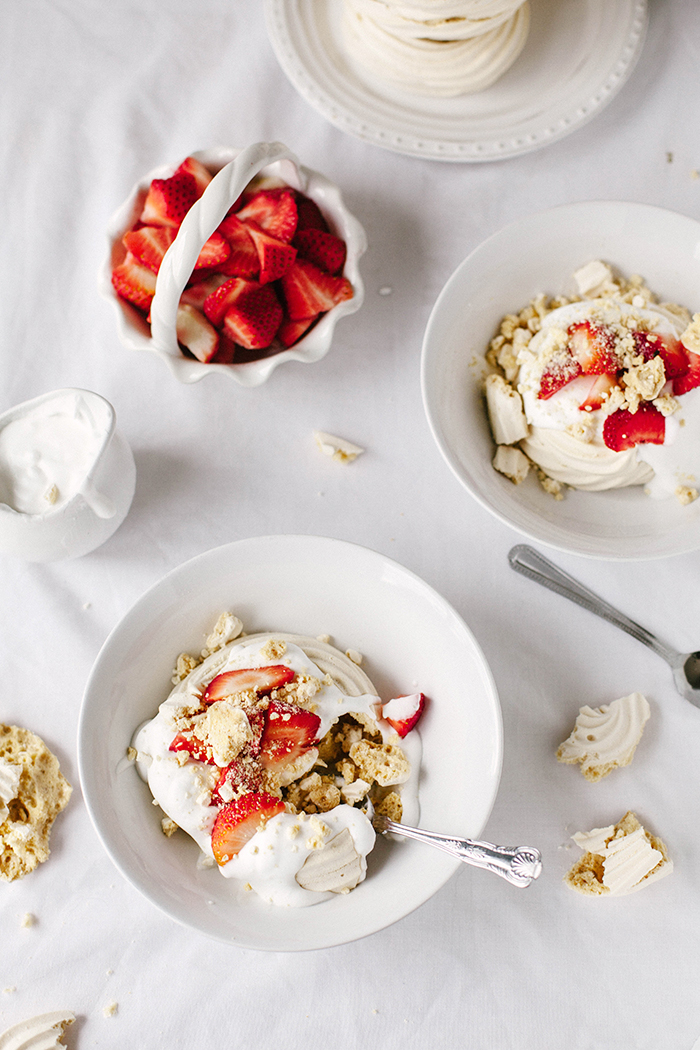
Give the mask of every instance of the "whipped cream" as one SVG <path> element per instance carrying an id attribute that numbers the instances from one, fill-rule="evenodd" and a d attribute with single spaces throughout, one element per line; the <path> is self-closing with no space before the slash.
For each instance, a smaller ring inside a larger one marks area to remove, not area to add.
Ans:
<path id="1" fill-rule="evenodd" d="M 342 715 L 353 714 L 372 720 L 386 742 L 397 740 L 395 732 L 381 716 L 381 702 L 363 670 L 332 646 L 316 639 L 297 635 L 265 633 L 241 637 L 211 655 L 176 686 L 160 706 L 157 715 L 138 729 L 133 739 L 137 767 L 164 813 L 196 841 L 205 856 L 214 859 L 211 835 L 220 807 L 211 803 L 211 794 L 221 772 L 220 767 L 193 760 L 182 762 L 182 753 L 169 751 L 183 710 L 198 706 L 200 691 L 217 675 L 236 669 L 282 664 L 299 674 L 315 677 L 323 686 L 313 697 L 313 713 L 321 719 L 317 735 L 321 740 Z M 366 857 L 374 846 L 375 836 L 371 823 L 363 811 L 352 807 L 352 789 L 341 804 L 327 812 L 311 815 L 286 812 L 272 816 L 232 858 L 218 867 L 222 874 L 252 887 L 265 900 L 284 906 L 308 906 L 354 885 L 366 876 Z M 415 731 L 400 743 L 411 763 L 411 775 L 400 789 L 406 821 L 416 821 L 418 816 L 417 787 L 421 740 Z M 312 857 L 347 831 L 356 856 L 347 856 L 347 838 L 342 839 L 346 846 L 345 875 L 335 850 L 315 869 L 306 867 L 306 876 L 300 874 Z M 319 752 L 313 748 L 294 762 L 290 776 L 296 780 L 315 765 Z M 271 661 L 268 646 L 272 640 L 285 642 L 284 651 Z M 325 867 L 328 885 L 320 891 L 319 869 Z"/>
<path id="2" fill-rule="evenodd" d="M 98 421 L 85 398 L 79 392 L 67 391 L 59 396 L 33 404 L 25 414 L 9 419 L 0 430 L 0 501 L 18 513 L 33 515 L 48 515 L 58 510 L 77 494 L 81 494 L 99 517 L 106 518 L 114 515 L 116 509 L 108 499 L 94 491 L 88 480 L 88 475 L 103 447 L 107 434 L 104 423 Z"/>
<path id="3" fill-rule="evenodd" d="M 626 766 L 631 762 L 647 721 L 650 716 L 650 709 L 647 699 L 640 693 L 636 692 L 596 708 L 587 705 L 581 708 L 572 733 L 559 747 L 556 753 L 558 761 L 569 764 L 580 763 L 583 775 L 590 781 L 597 781 L 608 775 L 614 768 Z"/>

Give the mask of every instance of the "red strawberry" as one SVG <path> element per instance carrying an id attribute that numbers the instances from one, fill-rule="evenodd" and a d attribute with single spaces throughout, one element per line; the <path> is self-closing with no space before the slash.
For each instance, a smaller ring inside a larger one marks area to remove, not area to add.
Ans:
<path id="1" fill-rule="evenodd" d="M 239 220 L 235 215 L 230 215 L 218 226 L 218 232 L 222 234 L 228 242 L 230 247 L 230 255 L 223 265 L 219 267 L 220 271 L 232 276 L 247 278 L 258 276 L 260 265 L 257 251 L 249 232 L 247 225 Z"/>
<path id="2" fill-rule="evenodd" d="M 129 251 L 123 262 L 113 270 L 111 279 L 116 292 L 142 310 L 148 311 L 155 293 L 156 277 L 152 270 L 142 265 Z"/>
<path id="3" fill-rule="evenodd" d="M 668 335 L 638 331 L 633 331 L 633 336 L 635 344 L 635 350 L 647 361 L 656 356 L 661 356 L 664 366 L 666 378 L 670 379 L 686 374 L 688 370 L 688 361 L 686 349 L 679 341 Z"/>
<path id="4" fill-rule="evenodd" d="M 203 306 L 204 313 L 212 324 L 216 327 L 220 327 L 223 323 L 224 317 L 227 311 L 244 291 L 260 287 L 258 283 L 240 278 L 230 278 L 218 286 L 205 300 Z"/>
<path id="5" fill-rule="evenodd" d="M 352 298 L 353 294 L 352 286 L 346 278 L 333 276 L 322 271 L 312 263 L 298 257 L 285 275 L 281 278 L 282 286 L 287 305 L 287 312 L 291 320 L 301 320 L 314 317 L 319 313 L 327 311 L 340 302 Z"/>
<path id="6" fill-rule="evenodd" d="M 191 175 L 195 180 L 197 191 L 197 198 L 201 195 L 211 181 L 213 176 L 203 164 L 194 157 L 188 156 L 176 170 L 176 174 L 184 172 Z"/>
<path id="7" fill-rule="evenodd" d="M 266 284 L 281 277 L 288 271 L 295 259 L 297 253 L 295 248 L 273 237 L 251 221 L 247 224 L 249 233 L 255 246 L 259 261 L 259 284 Z"/>
<path id="8" fill-rule="evenodd" d="M 568 348 L 562 348 L 549 359 L 542 374 L 538 399 L 548 399 L 582 373 L 581 366 Z"/>
<path id="9" fill-rule="evenodd" d="M 684 347 L 687 356 L 688 364 L 688 369 L 686 373 L 673 379 L 673 383 L 672 390 L 674 395 L 679 396 L 700 385 L 700 355 Z"/>
<path id="10" fill-rule="evenodd" d="M 139 262 L 157 274 L 165 254 L 175 238 L 175 231 L 172 227 L 152 226 L 143 226 L 137 229 L 127 232 L 122 239 L 125 246 Z"/>
<path id="11" fill-rule="evenodd" d="M 223 236 L 219 232 L 214 232 L 208 239 L 203 246 L 195 263 L 195 269 L 210 268 L 210 269 L 217 268 L 229 258 L 231 251 L 229 244 Z"/>
<path id="12" fill-rule="evenodd" d="M 345 264 L 346 256 L 346 246 L 343 240 L 330 233 L 315 229 L 306 229 L 297 231 L 293 243 L 301 255 L 328 273 L 337 274 L 341 272 Z"/>
<path id="13" fill-rule="evenodd" d="M 616 376 L 605 374 L 603 375 L 597 375 L 592 378 L 584 400 L 580 404 L 579 409 L 585 411 L 599 409 L 603 404 L 606 398 L 602 395 L 608 394 L 617 385 Z"/>
<path id="14" fill-rule="evenodd" d="M 197 184 L 193 175 L 184 171 L 179 171 L 167 179 L 154 179 L 149 189 L 140 218 L 144 224 L 178 227 L 197 198 Z"/>
<path id="15" fill-rule="evenodd" d="M 266 769 L 275 769 L 286 765 L 310 749 L 317 741 L 320 718 L 311 712 L 291 704 L 272 700 L 267 709 L 265 727 L 261 742 L 260 761 Z"/>
<path id="16" fill-rule="evenodd" d="M 288 319 L 282 322 L 276 336 L 285 347 L 289 347 L 296 343 L 314 322 L 315 318 L 310 318 L 299 321 L 292 321 Z"/>
<path id="17" fill-rule="evenodd" d="M 202 313 L 193 306 L 180 304 L 177 310 L 176 326 L 177 338 L 200 362 L 209 362 L 217 352 L 219 343 L 219 334 Z"/>
<path id="18" fill-rule="evenodd" d="M 212 850 L 217 863 L 223 865 L 239 852 L 255 833 L 263 827 L 268 820 L 284 811 L 285 807 L 281 799 L 266 793 L 257 793 L 253 792 L 242 796 L 224 805 L 216 818 L 212 831 Z"/>
<path id="19" fill-rule="evenodd" d="M 219 348 L 216 354 L 212 360 L 212 363 L 223 364 L 231 364 L 235 361 L 238 348 L 235 343 L 224 334 L 220 332 Z"/>
<path id="20" fill-rule="evenodd" d="M 281 322 L 283 314 L 282 308 L 271 286 L 267 284 L 249 291 L 244 291 L 227 311 L 224 320 L 224 333 L 237 344 L 247 349 L 266 349 L 272 342 Z"/>
<path id="21" fill-rule="evenodd" d="M 651 402 L 642 402 L 634 414 L 625 409 L 618 409 L 606 418 L 603 427 L 603 439 L 606 446 L 616 452 L 630 449 L 641 443 L 663 444 L 665 436 L 665 418 Z"/>
<path id="22" fill-rule="evenodd" d="M 308 229 L 314 229 L 329 232 L 329 227 L 317 204 L 311 199 L 299 191 L 295 191 L 295 197 L 297 205 L 298 218 L 297 225 L 297 230 Z"/>
<path id="23" fill-rule="evenodd" d="M 612 331 L 606 327 L 596 325 L 587 320 L 572 324 L 568 329 L 569 345 L 574 358 L 578 361 L 584 374 L 609 374 L 614 373 L 622 366 L 615 348 L 615 340 Z"/>
<path id="24" fill-rule="evenodd" d="M 234 693 L 251 690 L 261 695 L 266 694 L 292 681 L 296 673 L 284 665 L 269 665 L 258 668 L 237 669 L 221 673 L 212 680 L 206 688 L 202 696 L 203 703 L 210 704 Z"/>
<path id="25" fill-rule="evenodd" d="M 256 764 L 236 759 L 223 769 L 212 792 L 210 804 L 219 806 L 231 802 L 233 798 L 259 790 L 262 782 L 262 769 Z"/>
<path id="26" fill-rule="evenodd" d="M 222 285 L 227 282 L 226 276 L 215 273 L 197 280 L 186 287 L 181 296 L 180 300 L 181 304 L 187 304 L 193 306 L 199 310 L 203 310 L 204 304 L 208 297 Z"/>
<path id="27" fill-rule="evenodd" d="M 389 701 L 382 706 L 382 716 L 403 739 L 415 726 L 424 711 L 426 699 L 423 693 L 408 695 L 403 695 Z"/>
<path id="28" fill-rule="evenodd" d="M 202 741 L 197 738 L 192 734 L 186 734 L 178 733 L 174 738 L 168 749 L 173 752 L 186 751 L 194 760 L 213 765 L 215 764 L 213 758 L 208 754 Z"/>
<path id="29" fill-rule="evenodd" d="M 259 190 L 248 197 L 245 204 L 237 213 L 238 218 L 245 222 L 252 221 L 275 238 L 286 243 L 290 243 L 296 230 L 298 214 L 294 191 L 288 187 Z"/>

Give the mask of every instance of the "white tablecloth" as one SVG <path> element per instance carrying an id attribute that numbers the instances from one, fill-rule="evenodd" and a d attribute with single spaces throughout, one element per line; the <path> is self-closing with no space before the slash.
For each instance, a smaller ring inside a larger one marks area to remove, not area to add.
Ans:
<path id="1" fill-rule="evenodd" d="M 54 827 L 51 859 L 22 881 L 0 886 L 0 1030 L 33 1014 L 66 1007 L 81 1018 L 66 1038 L 70 1047 L 301 1047 L 506 1050 L 691 1050 L 700 1033 L 700 807 L 697 788 L 700 712 L 677 695 L 667 666 L 627 636 L 511 572 L 505 555 L 519 537 L 477 505 L 452 477 L 432 441 L 420 404 L 419 361 L 422 333 L 435 297 L 455 267 L 483 238 L 528 212 L 583 199 L 628 199 L 700 217 L 699 6 L 695 0 L 652 1 L 649 33 L 640 62 L 625 88 L 593 122 L 548 148 L 504 162 L 456 165 L 405 158 L 343 134 L 310 108 L 285 78 L 267 41 L 261 0 L 5 0 L 0 9 L 2 145 L 0 271 L 0 410 L 59 386 L 87 387 L 109 398 L 135 455 L 138 477 L 133 509 L 113 539 L 83 559 L 37 566 L 1 557 L 3 687 L 0 720 L 33 728 L 56 751 L 75 794 Z M 440 591 L 469 623 L 493 670 L 502 703 L 506 742 L 501 786 L 483 837 L 496 842 L 529 842 L 542 848 L 545 873 L 528 891 L 517 891 L 487 872 L 464 868 L 424 907 L 392 927 L 354 944 L 306 954 L 259 953 L 227 946 L 181 928 L 154 908 L 118 874 L 91 826 L 77 781 L 76 732 L 82 689 L 101 644 L 132 603 L 170 568 L 224 541 L 275 532 L 329 535 L 365 545 L 400 561 Z M 178 385 L 157 358 L 121 347 L 111 307 L 95 291 L 107 219 L 142 173 L 207 146 L 279 139 L 337 183 L 371 237 L 363 268 L 368 293 L 362 311 L 339 324 L 333 349 L 318 365 L 286 365 L 258 390 L 211 378 L 192 386 Z M 682 650 L 700 645 L 700 556 L 691 555 L 648 563 L 605 563 L 557 554 L 558 563 Z M 643 892 L 618 900 L 582 898 L 561 883 L 576 852 L 569 834 L 618 819 L 631 807 L 666 841 L 676 864 L 674 875 Z M 552 757 L 582 704 L 602 704 L 635 689 L 648 696 L 653 714 L 632 766 L 594 786 Z M 368 449 L 352 467 L 342 468 L 316 452 L 313 428 L 338 432 Z"/>

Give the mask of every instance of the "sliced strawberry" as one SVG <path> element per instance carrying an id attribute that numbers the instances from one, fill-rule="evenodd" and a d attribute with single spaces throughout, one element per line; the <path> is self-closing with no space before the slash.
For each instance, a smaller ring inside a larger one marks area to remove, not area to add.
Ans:
<path id="1" fill-rule="evenodd" d="M 297 253 L 296 248 L 275 238 L 251 221 L 247 224 L 249 233 L 255 246 L 259 262 L 259 281 L 261 285 L 281 278 L 289 269 L 295 260 Z"/>
<path id="2" fill-rule="evenodd" d="M 165 254 L 175 238 L 176 233 L 172 227 L 152 226 L 142 226 L 135 230 L 128 231 L 122 239 L 125 246 L 139 262 L 157 274 Z"/>
<path id="3" fill-rule="evenodd" d="M 670 379 L 686 374 L 689 366 L 686 349 L 681 342 L 668 335 L 638 331 L 633 331 L 633 336 L 636 352 L 648 361 L 657 356 L 661 356 L 664 366 L 666 378 Z"/>
<path id="4" fill-rule="evenodd" d="M 584 399 L 578 408 L 583 411 L 600 409 L 606 399 L 604 395 L 608 395 L 617 384 L 617 379 L 615 375 L 609 375 L 608 374 L 592 376 Z M 582 383 L 587 381 L 581 380 Z"/>
<path id="5" fill-rule="evenodd" d="M 297 205 L 298 218 L 297 225 L 297 230 L 308 229 L 316 229 L 330 233 L 328 225 L 316 202 L 299 191 L 295 191 L 295 197 Z"/>
<path id="6" fill-rule="evenodd" d="M 223 865 L 239 852 L 255 833 L 263 827 L 268 820 L 284 811 L 285 807 L 281 799 L 266 793 L 253 792 L 242 796 L 224 805 L 217 816 L 212 831 L 212 850 L 218 864 Z"/>
<path id="7" fill-rule="evenodd" d="M 244 291 L 251 291 L 259 286 L 257 282 L 248 281 L 241 278 L 230 278 L 218 286 L 204 302 L 203 309 L 206 316 L 215 327 L 220 327 L 223 323 L 224 317 L 227 311 L 236 301 Z"/>
<path id="8" fill-rule="evenodd" d="M 236 360 L 238 348 L 234 342 L 227 337 L 224 333 L 220 333 L 219 348 L 216 354 L 212 360 L 212 363 L 223 364 L 232 364 Z"/>
<path id="9" fill-rule="evenodd" d="M 213 758 L 207 752 L 204 744 L 192 734 L 188 734 L 178 733 L 174 738 L 169 747 L 171 752 L 185 751 L 195 760 L 211 765 L 215 764 Z"/>
<path id="10" fill-rule="evenodd" d="M 156 277 L 152 270 L 142 265 L 129 251 L 123 262 L 113 270 L 111 279 L 116 292 L 142 310 L 148 311 L 155 293 Z"/>
<path id="11" fill-rule="evenodd" d="M 292 681 L 295 676 L 295 672 L 284 665 L 270 665 L 258 668 L 237 669 L 219 674 L 207 686 L 202 696 L 203 703 L 210 704 L 232 694 L 252 690 L 260 695 L 264 695 Z"/>
<path id="12" fill-rule="evenodd" d="M 213 177 L 207 168 L 199 161 L 195 157 L 188 156 L 176 170 L 176 174 L 183 172 L 192 176 L 195 180 L 196 185 L 197 197 L 201 196 Z"/>
<path id="13" fill-rule="evenodd" d="M 283 321 L 278 330 L 277 337 L 285 347 L 289 347 L 293 345 L 300 339 L 313 323 L 316 318 L 310 318 L 299 321 L 292 321 L 288 319 Z"/>
<path id="14" fill-rule="evenodd" d="M 180 170 L 167 179 L 154 179 L 151 183 L 140 218 L 143 224 L 178 227 L 197 198 L 197 184 L 193 174 Z"/>
<path id="15" fill-rule="evenodd" d="M 195 269 L 207 268 L 212 269 L 217 268 L 229 258 L 231 251 L 228 241 L 218 232 L 214 232 L 208 239 L 203 246 L 195 263 Z"/>
<path id="16" fill-rule="evenodd" d="M 293 243 L 301 255 L 326 272 L 333 274 L 339 274 L 345 265 L 346 255 L 346 245 L 343 240 L 330 233 L 317 229 L 308 228 L 302 230 L 298 230 L 294 238 Z"/>
<path id="17" fill-rule="evenodd" d="M 272 342 L 282 320 L 283 310 L 270 284 L 266 284 L 250 291 L 244 291 L 227 311 L 223 321 L 225 334 L 237 344 L 247 349 L 266 349 Z"/>
<path id="18" fill-rule="evenodd" d="M 277 239 L 285 243 L 290 243 L 296 230 L 298 215 L 294 192 L 289 186 L 271 189 L 264 189 L 253 193 L 237 213 L 238 218 L 245 222 L 251 221 Z"/>
<path id="19" fill-rule="evenodd" d="M 542 374 L 538 399 L 548 399 L 563 387 L 582 374 L 581 366 L 569 349 L 565 347 L 557 351 L 548 361 Z"/>
<path id="20" fill-rule="evenodd" d="M 221 806 L 244 794 L 258 791 L 261 787 L 263 772 L 259 765 L 237 759 L 223 769 L 212 792 L 210 804 Z"/>
<path id="21" fill-rule="evenodd" d="M 180 303 L 193 306 L 199 310 L 203 310 L 204 304 L 208 297 L 213 294 L 216 290 L 228 280 L 226 276 L 214 273 L 194 282 L 186 287 L 181 296 Z"/>
<path id="22" fill-rule="evenodd" d="M 577 360 L 583 373 L 596 375 L 614 373 L 622 366 L 615 348 L 615 340 L 613 332 L 605 326 L 596 325 L 589 320 L 585 320 L 571 325 L 568 330 L 569 344 L 573 357 Z"/>
<path id="23" fill-rule="evenodd" d="M 265 727 L 261 740 L 260 761 L 264 768 L 275 769 L 286 765 L 310 749 L 317 741 L 320 718 L 311 712 L 291 704 L 273 700 L 267 709 Z"/>
<path id="24" fill-rule="evenodd" d="M 634 414 L 625 409 L 618 409 L 606 418 L 603 427 L 603 439 L 606 446 L 616 452 L 630 449 L 641 443 L 663 444 L 665 436 L 665 418 L 651 402 L 642 402 Z"/>
<path id="25" fill-rule="evenodd" d="M 291 320 L 301 320 L 314 317 L 319 313 L 328 311 L 338 303 L 353 297 L 353 287 L 346 278 L 333 276 L 324 272 L 312 263 L 298 256 L 290 269 L 281 279 L 282 286 L 287 305 L 287 312 Z"/>
<path id="26" fill-rule="evenodd" d="M 218 226 L 218 232 L 223 235 L 230 245 L 230 256 L 220 268 L 220 272 L 233 276 L 248 278 L 256 277 L 259 272 L 260 265 L 257 251 L 249 232 L 248 226 L 242 222 L 234 215 L 230 215 Z"/>
<path id="27" fill-rule="evenodd" d="M 178 342 L 182 344 L 200 361 L 205 363 L 211 361 L 218 349 L 219 341 L 219 334 L 202 313 L 191 305 L 181 304 L 177 308 L 176 329 Z"/>
<path id="28" fill-rule="evenodd" d="M 382 716 L 403 739 L 415 726 L 424 711 L 426 703 L 426 696 L 422 693 L 407 695 L 402 695 L 391 700 L 382 706 Z"/>
<path id="29" fill-rule="evenodd" d="M 672 391 L 674 395 L 679 396 L 700 385 L 700 356 L 687 348 L 688 347 L 684 347 L 688 362 L 688 369 L 686 373 L 673 379 Z"/>

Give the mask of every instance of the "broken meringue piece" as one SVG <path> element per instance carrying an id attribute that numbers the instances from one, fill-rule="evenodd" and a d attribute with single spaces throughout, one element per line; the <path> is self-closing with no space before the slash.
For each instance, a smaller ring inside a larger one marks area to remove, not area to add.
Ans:
<path id="1" fill-rule="evenodd" d="M 556 754 L 558 761 L 570 764 L 580 763 L 583 776 L 588 780 L 594 782 L 606 777 L 613 769 L 630 764 L 650 714 L 650 708 L 647 700 L 641 693 L 635 692 L 596 709 L 586 705 L 581 708 L 571 735 L 558 747 Z"/>
<path id="2" fill-rule="evenodd" d="M 0 1035 L 0 1050 L 58 1050 L 65 1047 L 61 1039 L 67 1027 L 75 1021 L 75 1015 L 67 1011 L 55 1011 L 39 1015 L 16 1024 Z"/>
<path id="3" fill-rule="evenodd" d="M 354 888 L 364 879 L 366 872 L 366 860 L 356 850 L 350 831 L 346 828 L 328 841 L 323 848 L 309 855 L 296 877 L 297 884 L 308 890 L 344 893 Z"/>
<path id="4" fill-rule="evenodd" d="M 628 811 L 622 819 L 615 825 L 575 834 L 571 837 L 584 852 L 584 856 L 570 869 L 563 881 L 579 892 L 590 895 L 623 895 L 633 892 L 673 872 L 673 863 L 669 857 L 666 846 L 661 840 L 644 829 L 633 812 Z"/>
<path id="5" fill-rule="evenodd" d="M 319 449 L 322 453 L 339 462 L 346 463 L 354 461 L 357 457 L 365 451 L 362 447 L 358 446 L 347 440 L 325 432 L 316 430 L 313 434 Z"/>
<path id="6" fill-rule="evenodd" d="M 487 375 L 485 389 L 488 415 L 493 435 L 497 445 L 512 445 L 529 435 L 529 427 L 523 409 L 522 398 L 516 389 L 497 373 Z"/>

